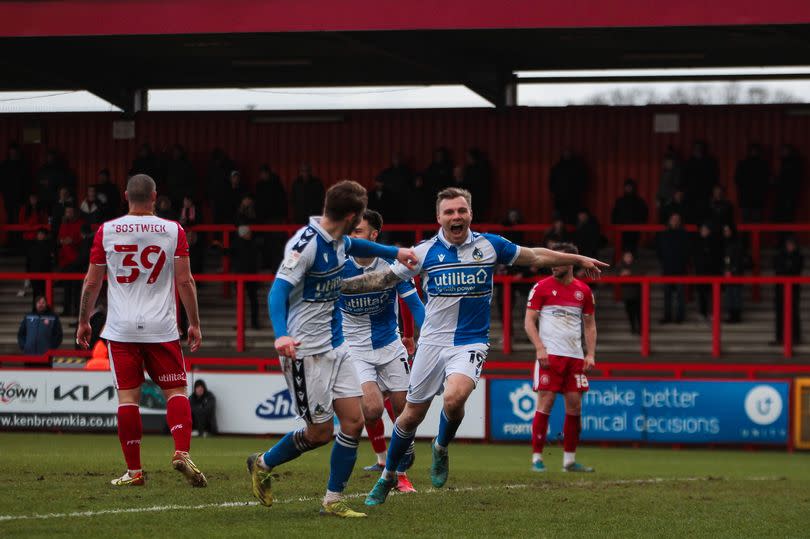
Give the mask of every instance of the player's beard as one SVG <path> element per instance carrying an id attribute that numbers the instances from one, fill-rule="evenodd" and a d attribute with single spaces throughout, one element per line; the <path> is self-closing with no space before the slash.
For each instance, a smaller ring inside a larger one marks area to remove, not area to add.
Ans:
<path id="1" fill-rule="evenodd" d="M 555 267 L 552 269 L 552 273 L 555 278 L 562 281 L 566 280 L 572 271 L 572 267 L 568 266 L 562 267 Z"/>

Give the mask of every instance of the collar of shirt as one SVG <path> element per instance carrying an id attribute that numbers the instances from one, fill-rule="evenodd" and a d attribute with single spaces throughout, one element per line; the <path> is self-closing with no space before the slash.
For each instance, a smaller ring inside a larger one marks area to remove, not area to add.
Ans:
<path id="1" fill-rule="evenodd" d="M 314 229 L 328 242 L 337 242 L 326 230 L 322 228 L 320 224 L 321 220 L 321 216 L 311 216 L 309 219 L 309 225 Z"/>
<path id="2" fill-rule="evenodd" d="M 438 238 L 441 243 L 447 248 L 454 247 L 458 248 L 459 247 L 470 244 L 474 243 L 474 236 L 472 231 L 468 229 L 468 233 L 467 238 L 463 241 L 461 245 L 456 245 L 449 242 L 445 237 L 442 229 L 440 229 L 438 234 Z"/>
<path id="3" fill-rule="evenodd" d="M 367 265 L 362 265 L 354 256 L 349 256 L 348 258 L 358 269 L 367 270 L 374 270 L 378 264 L 379 258 L 374 258 L 371 263 Z"/>

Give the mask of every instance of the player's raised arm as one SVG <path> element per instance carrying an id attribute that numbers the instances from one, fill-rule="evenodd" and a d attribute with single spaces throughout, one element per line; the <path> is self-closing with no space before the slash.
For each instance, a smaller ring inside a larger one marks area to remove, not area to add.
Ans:
<path id="1" fill-rule="evenodd" d="M 179 297 L 187 314 L 189 325 L 187 329 L 188 343 L 191 352 L 196 352 L 199 348 L 202 341 L 196 284 L 190 269 L 190 258 L 187 256 L 177 256 L 174 261 L 175 273 L 175 281 Z"/>
<path id="2" fill-rule="evenodd" d="M 544 248 L 539 248 L 519 247 L 518 255 L 513 265 L 547 267 L 573 265 L 585 269 L 586 275 L 589 279 L 598 279 L 601 273 L 601 268 L 606 268 L 610 265 L 592 258 L 576 254 L 565 253 Z"/>
<path id="3" fill-rule="evenodd" d="M 348 279 L 344 279 L 341 284 L 341 293 L 352 294 L 369 292 L 382 290 L 392 287 L 404 279 L 394 273 L 390 266 L 381 270 Z"/>
<path id="4" fill-rule="evenodd" d="M 377 257 L 384 258 L 395 259 L 407 268 L 412 270 L 416 267 L 418 262 L 417 257 L 413 249 L 385 245 L 359 238 L 353 238 L 345 237 L 346 245 L 346 253 L 353 256 L 361 258 L 372 258 Z"/>

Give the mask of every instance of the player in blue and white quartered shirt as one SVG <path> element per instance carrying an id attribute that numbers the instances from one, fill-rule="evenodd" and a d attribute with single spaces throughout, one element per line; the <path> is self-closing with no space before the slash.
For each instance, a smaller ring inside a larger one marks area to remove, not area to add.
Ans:
<path id="1" fill-rule="evenodd" d="M 343 316 L 343 328 L 363 393 L 362 408 L 365 423 L 370 438 L 378 433 L 382 439 L 376 442 L 385 444 L 382 429 L 381 419 L 384 409 L 384 398 L 389 398 L 395 417 L 402 413 L 409 384 L 410 366 L 408 362 L 408 351 L 400 339 L 398 298 L 402 299 L 413 318 L 417 328 L 421 328 L 424 318 L 424 306 L 410 278 L 383 290 L 359 294 L 342 294 L 339 303 Z M 343 272 L 344 280 L 390 267 L 392 260 L 380 258 L 361 258 L 349 257 Z M 382 216 L 376 211 L 366 210 L 362 220 L 351 234 L 352 239 L 376 240 L 382 228 Z M 414 488 L 405 473 L 413 462 L 413 446 L 407 459 L 403 459 L 397 471 L 398 477 L 397 489 L 402 492 L 413 492 Z M 383 452 L 377 456 L 382 465 L 365 468 L 380 472 L 384 467 L 385 457 L 384 448 L 379 449 Z"/>
<path id="2" fill-rule="evenodd" d="M 421 274 L 423 289 L 427 295 L 426 314 L 420 337 L 420 344 L 413 363 L 406 407 L 396 422 L 387 457 L 386 469 L 366 499 L 366 505 L 383 504 L 388 493 L 396 484 L 395 470 L 408 448 L 434 397 L 444 392 L 444 404 L 437 438 L 433 442 L 433 460 L 430 472 L 433 485 L 438 488 L 446 483 L 449 467 L 448 444 L 452 441 L 463 418 L 465 402 L 477 385 L 487 355 L 494 267 L 499 264 L 546 267 L 561 265 L 579 265 L 591 278 L 597 278 L 604 263 L 587 257 L 536 248 L 520 247 L 497 235 L 474 233 L 469 228 L 472 220 L 471 197 L 468 191 L 450 187 L 437 194 L 437 221 L 442 226 L 437 235 L 415 247 L 418 265 L 413 270 L 396 263 L 389 271 L 371 273 L 342 282 L 343 293 L 356 293 L 389 287 L 399 281 Z"/>
<path id="3" fill-rule="evenodd" d="M 364 513 L 355 512 L 346 505 L 342 495 L 354 466 L 363 425 L 360 398 L 362 394 L 355 370 L 349 359 L 349 349 L 344 343 L 340 310 L 336 308 L 347 254 L 362 257 L 390 257 L 413 267 L 416 259 L 412 250 L 386 246 L 359 239 L 353 241 L 348 236 L 362 216 L 367 202 L 366 190 L 355 182 L 343 181 L 327 190 L 323 216 L 310 218 L 309 225 L 300 229 L 286 244 L 284 260 L 279 268 L 269 296 L 270 313 L 283 372 L 290 392 L 296 403 L 296 411 L 306 423 L 305 427 L 289 433 L 268 451 L 251 455 L 248 460 L 254 494 L 264 506 L 272 506 L 271 469 L 297 457 L 304 452 L 329 443 L 333 433 L 333 416 L 337 415 L 341 427 L 332 450 L 327 491 L 322 504 L 321 513 L 343 517 L 365 517 Z"/>

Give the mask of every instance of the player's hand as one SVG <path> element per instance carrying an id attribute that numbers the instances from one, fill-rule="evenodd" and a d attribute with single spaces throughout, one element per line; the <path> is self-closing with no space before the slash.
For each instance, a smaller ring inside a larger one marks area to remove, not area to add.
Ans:
<path id="1" fill-rule="evenodd" d="M 400 248 L 397 255 L 397 260 L 409 269 L 413 269 L 417 266 L 418 260 L 417 256 L 413 250 L 409 248 Z"/>
<path id="2" fill-rule="evenodd" d="M 413 355 L 415 352 L 415 343 L 413 337 L 404 337 L 401 339 L 404 346 L 409 355 Z"/>
<path id="3" fill-rule="evenodd" d="M 91 337 L 92 331 L 91 327 L 88 321 L 84 323 L 79 323 L 77 328 L 76 339 L 76 343 L 84 349 L 89 349 L 89 341 Z"/>
<path id="4" fill-rule="evenodd" d="M 199 327 L 190 325 L 187 331 L 187 342 L 191 352 L 193 353 L 199 350 L 200 346 L 202 342 L 202 336 L 201 331 Z"/>
<path id="5" fill-rule="evenodd" d="M 550 364 L 549 362 L 547 349 L 544 347 L 537 350 L 536 353 L 536 357 L 540 364 L 541 368 L 549 368 Z"/>
<path id="6" fill-rule="evenodd" d="M 579 266 L 584 270 L 586 278 L 593 280 L 599 280 L 601 273 L 601 268 L 608 268 L 610 264 L 588 257 L 582 256 L 580 259 Z"/>
<path id="7" fill-rule="evenodd" d="M 295 341 L 292 337 L 284 336 L 275 340 L 274 346 L 280 356 L 287 357 L 292 359 L 296 359 L 296 347 L 300 346 L 301 342 L 299 341 Z"/>
<path id="8" fill-rule="evenodd" d="M 595 365 L 595 361 L 594 357 L 590 356 L 586 356 L 584 360 L 584 364 L 583 368 L 584 372 L 588 372 L 592 369 L 593 369 Z"/>

